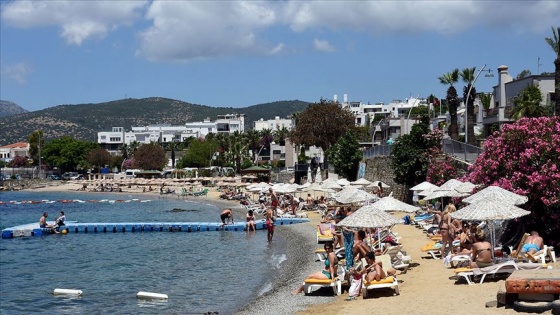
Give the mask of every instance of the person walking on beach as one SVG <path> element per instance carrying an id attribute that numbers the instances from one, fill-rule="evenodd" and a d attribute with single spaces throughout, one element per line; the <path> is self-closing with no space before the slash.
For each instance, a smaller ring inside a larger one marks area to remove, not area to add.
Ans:
<path id="1" fill-rule="evenodd" d="M 53 232 L 54 233 L 59 234 L 59 232 L 51 225 L 47 224 L 47 222 L 46 220 L 48 216 L 48 213 L 46 212 L 45 211 L 39 221 L 39 224 L 40 228 L 50 228 Z"/>
<path id="2" fill-rule="evenodd" d="M 220 227 L 223 228 L 223 226 L 228 224 L 228 223 L 230 220 L 232 224 L 234 223 L 233 218 L 233 214 L 231 209 L 227 208 L 228 209 L 223 210 L 220 216 L 220 218 L 222 222 Z"/>
<path id="3" fill-rule="evenodd" d="M 271 242 L 274 234 L 274 220 L 273 211 L 272 209 L 268 209 L 265 215 L 265 224 L 267 231 L 267 238 L 268 242 Z"/>

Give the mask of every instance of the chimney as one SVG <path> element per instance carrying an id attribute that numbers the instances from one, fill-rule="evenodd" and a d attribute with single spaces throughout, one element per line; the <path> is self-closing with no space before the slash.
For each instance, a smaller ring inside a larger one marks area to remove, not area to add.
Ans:
<path id="1" fill-rule="evenodd" d="M 335 103 L 339 101 L 338 100 L 337 94 L 334 94 L 333 98 L 333 102 Z"/>
<path id="2" fill-rule="evenodd" d="M 512 81 L 512 77 L 509 75 L 508 71 L 508 67 L 504 65 L 502 65 L 498 67 L 499 79 L 499 92 L 500 90 L 499 98 L 498 103 L 499 101 L 498 107 L 502 107 L 502 108 L 506 106 L 507 101 L 506 97 L 505 84 Z"/>
<path id="3" fill-rule="evenodd" d="M 343 103 L 346 104 L 348 103 L 348 96 L 349 95 L 345 94 L 343 96 Z"/>

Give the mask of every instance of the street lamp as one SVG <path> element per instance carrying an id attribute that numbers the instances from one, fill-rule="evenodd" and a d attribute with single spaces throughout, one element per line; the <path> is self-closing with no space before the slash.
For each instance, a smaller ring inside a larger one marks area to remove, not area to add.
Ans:
<path id="1" fill-rule="evenodd" d="M 468 102 L 470 98 L 470 94 L 473 87 L 476 81 L 480 74 L 484 71 L 489 72 L 484 76 L 487 77 L 494 77 L 491 73 L 492 69 L 485 69 L 486 65 L 485 63 L 478 71 L 478 72 L 473 81 L 470 85 L 467 93 L 466 98 L 464 101 L 465 105 L 465 115 L 464 113 L 465 119 L 465 143 L 468 143 L 468 129 L 467 131 L 468 112 L 467 107 L 468 109 Z"/>

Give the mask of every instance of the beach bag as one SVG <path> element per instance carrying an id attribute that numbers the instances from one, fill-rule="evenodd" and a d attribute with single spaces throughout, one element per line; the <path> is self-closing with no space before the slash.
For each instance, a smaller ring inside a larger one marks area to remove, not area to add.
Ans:
<path id="1" fill-rule="evenodd" d="M 356 273 L 350 276 L 350 286 L 348 291 L 349 295 L 355 297 L 359 296 L 361 290 L 362 284 L 362 275 Z"/>

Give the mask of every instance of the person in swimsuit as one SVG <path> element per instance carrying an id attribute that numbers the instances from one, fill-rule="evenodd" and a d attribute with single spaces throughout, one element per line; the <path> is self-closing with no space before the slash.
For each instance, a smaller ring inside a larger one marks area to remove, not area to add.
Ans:
<path id="1" fill-rule="evenodd" d="M 267 238 L 268 242 L 271 242 L 274 234 L 274 220 L 273 211 L 272 209 L 268 209 L 265 215 L 265 224 L 267 231 Z"/>
<path id="2" fill-rule="evenodd" d="M 221 222 L 222 220 L 221 227 L 228 224 L 227 221 L 231 221 L 232 225 L 234 223 L 233 219 L 233 215 L 232 210 L 228 208 L 228 209 L 223 210 L 220 216 Z"/>
<path id="3" fill-rule="evenodd" d="M 254 210 L 248 210 L 248 212 L 246 216 L 246 230 L 248 233 L 251 229 L 254 231 L 256 231 L 255 224 L 255 217 L 253 211 Z"/>
<path id="4" fill-rule="evenodd" d="M 39 221 L 39 224 L 40 228 L 50 228 L 53 232 L 54 233 L 59 234 L 59 232 L 51 225 L 47 224 L 46 220 L 48 216 L 48 213 L 46 212 L 45 211 Z"/>
<path id="5" fill-rule="evenodd" d="M 476 233 L 475 237 L 476 241 L 472 246 L 472 261 L 470 265 L 471 268 L 480 268 L 487 267 L 493 265 L 492 254 L 492 246 L 486 239 L 485 232 L 479 229 Z"/>
<path id="6" fill-rule="evenodd" d="M 441 257 L 445 257 L 445 251 L 447 246 L 449 246 L 449 249 L 452 250 L 452 244 L 454 237 L 454 226 L 452 223 L 452 219 L 450 214 L 456 210 L 455 206 L 452 204 L 448 204 L 444 211 L 442 212 L 435 210 L 428 209 L 428 213 L 435 213 L 436 215 L 440 215 L 441 218 L 439 222 L 439 231 L 442 237 Z"/>
<path id="7" fill-rule="evenodd" d="M 323 271 L 314 273 L 307 276 L 307 279 L 318 279 L 323 280 L 330 279 L 334 281 L 338 279 L 337 276 L 338 260 L 334 252 L 334 247 L 332 242 L 327 242 L 324 244 L 324 248 L 327 253 L 327 258 L 325 261 L 325 266 Z M 293 295 L 304 292 L 304 287 L 303 285 L 298 288 L 292 292 Z"/>
<path id="8" fill-rule="evenodd" d="M 277 206 L 278 208 L 279 202 L 278 197 L 275 191 L 271 188 L 269 188 L 269 191 L 271 199 L 271 207 L 273 211 L 274 216 L 276 216 Z"/>
<path id="9" fill-rule="evenodd" d="M 367 263 L 366 267 L 362 270 L 362 274 L 366 274 L 365 279 L 368 282 L 374 281 L 378 281 L 387 277 L 386 273 L 383 271 L 381 262 L 375 262 L 375 256 L 374 252 L 370 252 L 366 254 L 365 258 Z"/>
<path id="10" fill-rule="evenodd" d="M 532 255 L 539 251 L 543 246 L 544 241 L 543 241 L 542 237 L 540 237 L 538 232 L 534 231 L 532 231 L 530 236 L 527 237 L 523 246 L 522 247 L 521 251 L 522 253 L 526 253 Z"/>
<path id="11" fill-rule="evenodd" d="M 364 241 L 366 237 L 366 232 L 363 230 L 359 230 L 358 232 L 357 230 L 355 237 L 355 241 L 353 245 L 353 255 L 355 259 L 355 262 L 359 262 L 362 258 L 365 258 L 366 254 L 370 252 L 371 252 L 371 247 Z"/>

